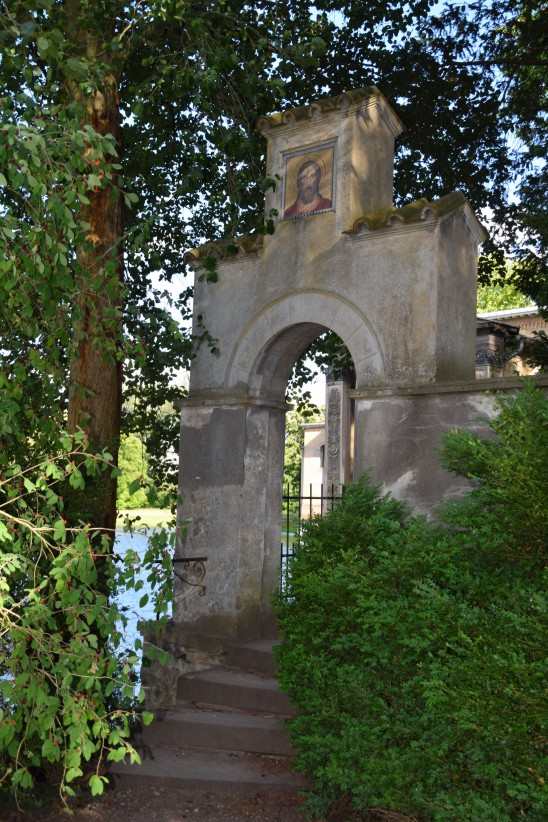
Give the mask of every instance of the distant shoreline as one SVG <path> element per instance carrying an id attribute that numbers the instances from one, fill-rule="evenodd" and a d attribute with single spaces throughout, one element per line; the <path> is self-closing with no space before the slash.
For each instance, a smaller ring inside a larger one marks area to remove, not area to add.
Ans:
<path id="1" fill-rule="evenodd" d="M 124 521 L 128 515 L 132 519 L 140 518 L 134 522 L 134 530 L 158 528 L 166 525 L 171 521 L 172 517 L 170 509 L 152 508 L 138 508 L 136 509 L 121 509 L 118 513 L 116 525 L 116 529 L 124 530 Z"/>

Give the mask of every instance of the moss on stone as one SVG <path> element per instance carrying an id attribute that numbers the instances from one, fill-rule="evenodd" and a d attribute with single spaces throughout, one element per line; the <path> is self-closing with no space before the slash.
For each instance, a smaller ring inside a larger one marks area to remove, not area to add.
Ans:
<path id="1" fill-rule="evenodd" d="M 185 254 L 185 262 L 192 264 L 196 264 L 208 257 L 213 257 L 218 260 L 222 259 L 226 260 L 235 257 L 240 254 L 249 254 L 258 253 L 262 250 L 264 239 L 263 235 L 259 234 L 253 234 L 244 236 L 237 238 L 230 238 L 206 243 L 199 247 L 191 250 Z"/>
<path id="2" fill-rule="evenodd" d="M 371 211 L 366 213 L 355 220 L 351 228 L 343 233 L 351 235 L 356 234 L 365 229 L 371 231 L 387 228 L 397 224 L 408 225 L 432 219 L 437 220 L 452 212 L 462 208 L 468 201 L 462 192 L 456 191 L 448 194 L 435 201 L 430 201 L 423 197 L 398 208 L 388 208 Z M 264 236 L 259 233 L 238 238 L 232 238 L 209 242 L 188 252 L 185 256 L 185 261 L 191 264 L 198 264 L 208 257 L 213 257 L 218 260 L 226 260 L 242 254 L 257 254 L 261 252 L 264 240 Z M 358 92 L 366 92 L 363 88 Z"/>
<path id="3" fill-rule="evenodd" d="M 437 219 L 462 207 L 468 202 L 463 193 L 457 191 L 449 194 L 435 201 L 429 201 L 425 198 L 421 198 L 400 208 L 389 208 L 368 212 L 355 220 L 352 228 L 344 233 L 355 234 L 365 228 L 371 231 L 388 227 L 397 223 L 410 224 L 432 219 Z"/>
<path id="4" fill-rule="evenodd" d="M 338 110 L 345 104 L 350 105 L 372 97 L 383 97 L 382 93 L 374 85 L 362 88 L 350 90 L 334 96 L 320 98 L 309 105 L 300 106 L 258 118 L 256 126 L 259 131 L 293 122 L 309 119 L 315 111 L 325 113 Z"/>

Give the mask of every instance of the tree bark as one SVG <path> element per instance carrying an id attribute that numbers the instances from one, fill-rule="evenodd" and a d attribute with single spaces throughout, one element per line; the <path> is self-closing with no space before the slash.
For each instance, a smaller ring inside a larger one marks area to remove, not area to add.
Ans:
<path id="1" fill-rule="evenodd" d="M 120 434 L 121 408 L 121 364 L 123 259 L 122 254 L 123 220 L 122 202 L 115 177 L 109 184 L 89 192 L 90 202 L 81 217 L 90 225 L 87 248 L 78 250 L 78 286 L 74 309 L 73 345 L 71 354 L 68 411 L 68 431 L 73 432 L 80 428 L 86 431 L 91 451 L 108 450 L 117 465 Z M 87 479 L 85 491 L 70 496 L 67 515 L 88 522 L 94 527 L 114 531 L 116 520 L 116 479 L 107 470 L 95 479 Z M 85 99 L 78 88 L 72 89 L 72 95 L 82 106 L 85 122 L 100 134 L 113 134 L 119 148 L 121 131 L 117 78 L 115 72 L 105 74 L 101 87 Z M 81 30 L 74 34 L 88 58 L 92 60 L 99 51 L 96 34 Z M 78 27 L 79 0 L 67 1 L 67 10 L 74 26 Z"/>

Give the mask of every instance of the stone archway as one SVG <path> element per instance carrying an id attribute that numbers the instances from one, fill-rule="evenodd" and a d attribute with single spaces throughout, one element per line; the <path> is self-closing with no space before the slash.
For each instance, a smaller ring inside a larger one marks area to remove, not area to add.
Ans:
<path id="1" fill-rule="evenodd" d="M 248 323 L 237 341 L 227 368 L 225 379 L 226 389 L 230 391 L 243 390 L 251 396 L 267 396 L 283 401 L 291 368 L 299 357 L 320 334 L 327 330 L 334 331 L 345 343 L 352 357 L 356 372 L 356 388 L 383 383 L 384 369 L 382 352 L 376 335 L 368 319 L 358 307 L 335 293 L 303 289 L 281 298 L 266 307 Z"/>
<path id="2" fill-rule="evenodd" d="M 188 255 L 199 271 L 202 258 L 214 254 L 219 262 L 216 283 L 198 275 L 194 288 L 194 335 L 215 340 L 214 349 L 203 341 L 192 364 L 189 396 L 182 408 L 179 559 L 206 556 L 206 596 L 189 596 L 184 584 L 177 590 L 175 619 L 181 632 L 203 648 L 213 641 L 264 635 L 272 631 L 271 594 L 278 580 L 280 507 L 286 381 L 294 361 L 323 330 L 331 329 L 345 342 L 353 358 L 357 376 L 355 434 L 357 475 L 367 468 L 381 482 L 386 477 L 416 504 L 447 488 L 447 479 L 416 455 L 434 446 L 441 426 L 428 427 L 440 407 L 413 399 L 431 385 L 473 379 L 475 344 L 475 292 L 477 249 L 485 234 L 464 197 L 455 192 L 432 204 L 422 200 L 397 210 L 392 205 L 393 144 L 402 127 L 396 115 L 377 89 L 369 88 L 261 120 L 260 127 L 268 142 L 268 176 L 281 179 L 280 187 L 266 196 L 266 212 L 278 211 L 275 233 L 206 246 Z M 314 170 L 316 212 L 309 209 L 298 177 L 304 167 Z M 418 452 L 413 439 L 417 434 L 423 438 Z M 392 444 L 399 443 L 396 467 Z"/>

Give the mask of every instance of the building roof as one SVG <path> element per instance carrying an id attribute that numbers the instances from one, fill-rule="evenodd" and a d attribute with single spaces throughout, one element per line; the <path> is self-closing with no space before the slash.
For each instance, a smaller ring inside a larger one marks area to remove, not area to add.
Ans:
<path id="1" fill-rule="evenodd" d="M 509 324 L 509 323 L 497 321 L 496 319 L 487 318 L 484 316 L 478 316 L 476 328 L 478 333 L 481 330 L 501 333 L 507 336 L 514 336 L 519 334 L 519 326 Z"/>
<path id="2" fill-rule="evenodd" d="M 538 314 L 539 310 L 537 304 L 532 304 L 525 307 L 504 309 L 495 311 L 478 313 L 478 318 L 488 320 L 499 320 Z"/>

